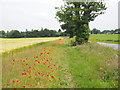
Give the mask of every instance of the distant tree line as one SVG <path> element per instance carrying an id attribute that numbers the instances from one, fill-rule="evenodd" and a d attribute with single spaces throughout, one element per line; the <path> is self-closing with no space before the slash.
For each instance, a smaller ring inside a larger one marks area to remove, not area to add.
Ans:
<path id="1" fill-rule="evenodd" d="M 58 32 L 55 30 L 50 30 L 46 28 L 45 29 L 41 28 L 41 30 L 33 30 L 33 29 L 30 31 L 29 32 L 26 28 L 26 31 L 22 32 L 21 30 L 21 32 L 17 30 L 13 30 L 5 32 L 6 31 L 2 30 L 0 32 L 0 38 L 27 38 L 40 37 L 56 37 L 63 36 L 67 36 L 66 32 L 62 32 L 60 28 L 58 31 Z"/>
<path id="2" fill-rule="evenodd" d="M 107 30 L 101 31 L 95 28 L 92 30 L 91 29 L 91 34 L 120 34 L 120 27 L 119 29 L 111 30 Z"/>

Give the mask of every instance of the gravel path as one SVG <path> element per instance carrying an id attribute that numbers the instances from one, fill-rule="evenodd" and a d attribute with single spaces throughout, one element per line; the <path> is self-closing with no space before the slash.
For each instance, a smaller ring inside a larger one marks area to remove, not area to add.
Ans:
<path id="1" fill-rule="evenodd" d="M 97 42 L 98 44 L 106 46 L 111 47 L 116 50 L 120 50 L 120 44 L 113 44 L 109 43 Z"/>

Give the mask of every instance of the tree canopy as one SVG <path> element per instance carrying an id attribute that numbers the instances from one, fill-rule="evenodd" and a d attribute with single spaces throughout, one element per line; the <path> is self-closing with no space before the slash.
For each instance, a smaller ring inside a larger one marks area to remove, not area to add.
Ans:
<path id="1" fill-rule="evenodd" d="M 74 0 L 69 1 L 67 0 L 63 0 L 65 4 L 64 5 L 64 6 L 59 7 L 55 7 L 55 9 L 57 9 L 56 17 L 57 19 L 60 23 L 63 22 L 63 24 L 61 24 L 61 28 L 64 30 L 66 30 L 66 31 L 70 36 L 71 37 L 76 36 L 76 41 L 79 45 L 80 44 L 85 41 L 88 41 L 90 31 L 89 28 L 89 23 L 90 21 L 94 21 L 95 18 L 99 15 L 104 14 L 104 11 L 102 10 L 106 10 L 105 4 L 101 1 L 97 2 L 74 2 Z"/>

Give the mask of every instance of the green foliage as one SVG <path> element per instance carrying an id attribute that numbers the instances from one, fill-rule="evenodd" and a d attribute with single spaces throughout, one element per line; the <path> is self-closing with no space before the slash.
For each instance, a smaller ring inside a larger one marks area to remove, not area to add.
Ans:
<path id="1" fill-rule="evenodd" d="M 20 32 L 17 30 L 13 30 L 9 32 L 8 35 L 9 38 L 20 38 L 21 36 Z"/>
<path id="2" fill-rule="evenodd" d="M 6 31 L 2 30 L 0 32 L 0 37 L 3 37 L 1 38 L 5 37 L 5 32 Z"/>
<path id="3" fill-rule="evenodd" d="M 27 30 L 27 28 L 25 32 L 20 32 L 17 30 L 13 30 L 9 32 L 8 30 L 6 34 L 3 30 L 1 31 L 0 32 L 0 37 L 3 38 L 24 38 L 24 37 L 28 38 L 32 37 L 30 38 L 37 37 L 56 37 L 63 36 L 67 36 L 66 32 L 64 32 L 60 31 L 60 28 L 58 32 L 55 30 L 50 30 L 46 28 L 44 30 L 43 27 L 40 31 L 38 30 L 33 30 L 33 29 L 30 31 Z"/>
<path id="4" fill-rule="evenodd" d="M 78 44 L 80 44 L 85 41 L 88 41 L 89 35 L 89 22 L 94 20 L 97 16 L 102 14 L 104 13 L 103 10 L 106 10 L 105 4 L 104 3 L 100 1 L 101 2 L 68 2 L 67 0 L 63 0 L 65 1 L 65 5 L 60 7 L 56 7 L 55 9 L 57 9 L 56 18 L 57 18 L 59 22 L 63 22 L 65 23 L 61 25 L 61 27 L 63 30 L 67 30 L 66 31 L 70 36 L 71 39 L 74 36 L 76 36 L 76 40 Z"/>
<path id="5" fill-rule="evenodd" d="M 76 46 L 76 37 L 75 35 L 72 39 L 71 37 L 70 45 L 72 46 Z"/>

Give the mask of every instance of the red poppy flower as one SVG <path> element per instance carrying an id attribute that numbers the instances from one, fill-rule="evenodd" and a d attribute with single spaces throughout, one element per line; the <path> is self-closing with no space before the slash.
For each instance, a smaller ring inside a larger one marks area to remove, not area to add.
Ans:
<path id="1" fill-rule="evenodd" d="M 44 63 L 43 63 L 44 65 L 46 64 Z"/>
<path id="2" fill-rule="evenodd" d="M 46 87 L 45 85 L 44 88 Z"/>
<path id="3" fill-rule="evenodd" d="M 48 61 L 48 60 L 49 59 L 45 60 Z"/>
<path id="4" fill-rule="evenodd" d="M 25 86 L 22 87 L 25 88 Z"/>
<path id="5" fill-rule="evenodd" d="M 42 76 L 43 76 L 43 75 L 42 74 Z"/>
<path id="6" fill-rule="evenodd" d="M 14 83 L 15 83 L 14 79 L 13 82 Z"/>
<path id="7" fill-rule="evenodd" d="M 14 66 L 14 63 L 13 64 Z"/>
<path id="8" fill-rule="evenodd" d="M 38 76 L 36 73 L 35 76 Z"/>
<path id="9" fill-rule="evenodd" d="M 26 56 L 25 55 L 25 57 L 26 57 Z"/>
<path id="10" fill-rule="evenodd" d="M 39 60 L 38 63 L 40 63 Z"/>
<path id="11" fill-rule="evenodd" d="M 26 73 L 23 74 L 26 75 Z"/>
<path id="12" fill-rule="evenodd" d="M 28 74 L 32 73 L 30 72 L 32 71 L 28 72 Z"/>
<path id="13" fill-rule="evenodd" d="M 20 61 L 22 61 L 21 59 Z"/>
<path id="14" fill-rule="evenodd" d="M 30 75 L 29 78 L 31 77 Z"/>
<path id="15" fill-rule="evenodd" d="M 24 73 L 21 74 L 24 75 Z"/>
<path id="16" fill-rule="evenodd" d="M 35 57 L 38 58 L 38 56 Z"/>
<path id="17" fill-rule="evenodd" d="M 36 81 L 36 78 L 35 79 Z"/>
<path id="18" fill-rule="evenodd" d="M 51 82 L 51 80 L 48 81 Z"/>
<path id="19" fill-rule="evenodd" d="M 54 66 L 56 66 L 55 63 Z"/>
<path id="20" fill-rule="evenodd" d="M 25 62 L 25 60 L 22 61 Z"/>
<path id="21" fill-rule="evenodd" d="M 14 59 L 13 61 L 15 61 Z"/>
<path id="22" fill-rule="evenodd" d="M 52 68 L 51 67 L 51 69 L 52 69 Z"/>
<path id="23" fill-rule="evenodd" d="M 53 69 L 52 72 L 54 71 Z"/>
<path id="24" fill-rule="evenodd" d="M 50 67 L 49 65 L 48 68 Z"/>
<path id="25" fill-rule="evenodd" d="M 34 65 L 35 65 L 35 64 L 34 63 Z"/>
<path id="26" fill-rule="evenodd" d="M 30 66 L 29 68 L 31 68 Z"/>
<path id="27" fill-rule="evenodd" d="M 51 76 L 51 78 L 54 78 L 54 76 Z"/>
<path id="28" fill-rule="evenodd" d="M 40 57 L 42 54 L 44 53 L 40 53 Z"/>
<path id="29" fill-rule="evenodd" d="M 35 61 L 37 61 L 36 59 Z"/>
<path id="30" fill-rule="evenodd" d="M 48 74 L 47 76 L 49 76 Z"/>
<path id="31" fill-rule="evenodd" d="M 36 69 L 34 68 L 33 68 L 34 70 Z"/>
<path id="32" fill-rule="evenodd" d="M 31 84 L 31 86 L 32 86 L 32 85 Z"/>
<path id="33" fill-rule="evenodd" d="M 27 63 L 26 65 L 28 65 Z"/>
<path id="34" fill-rule="evenodd" d="M 27 58 L 26 59 L 27 61 Z"/>
<path id="35" fill-rule="evenodd" d="M 40 72 L 37 73 L 40 75 Z"/>

